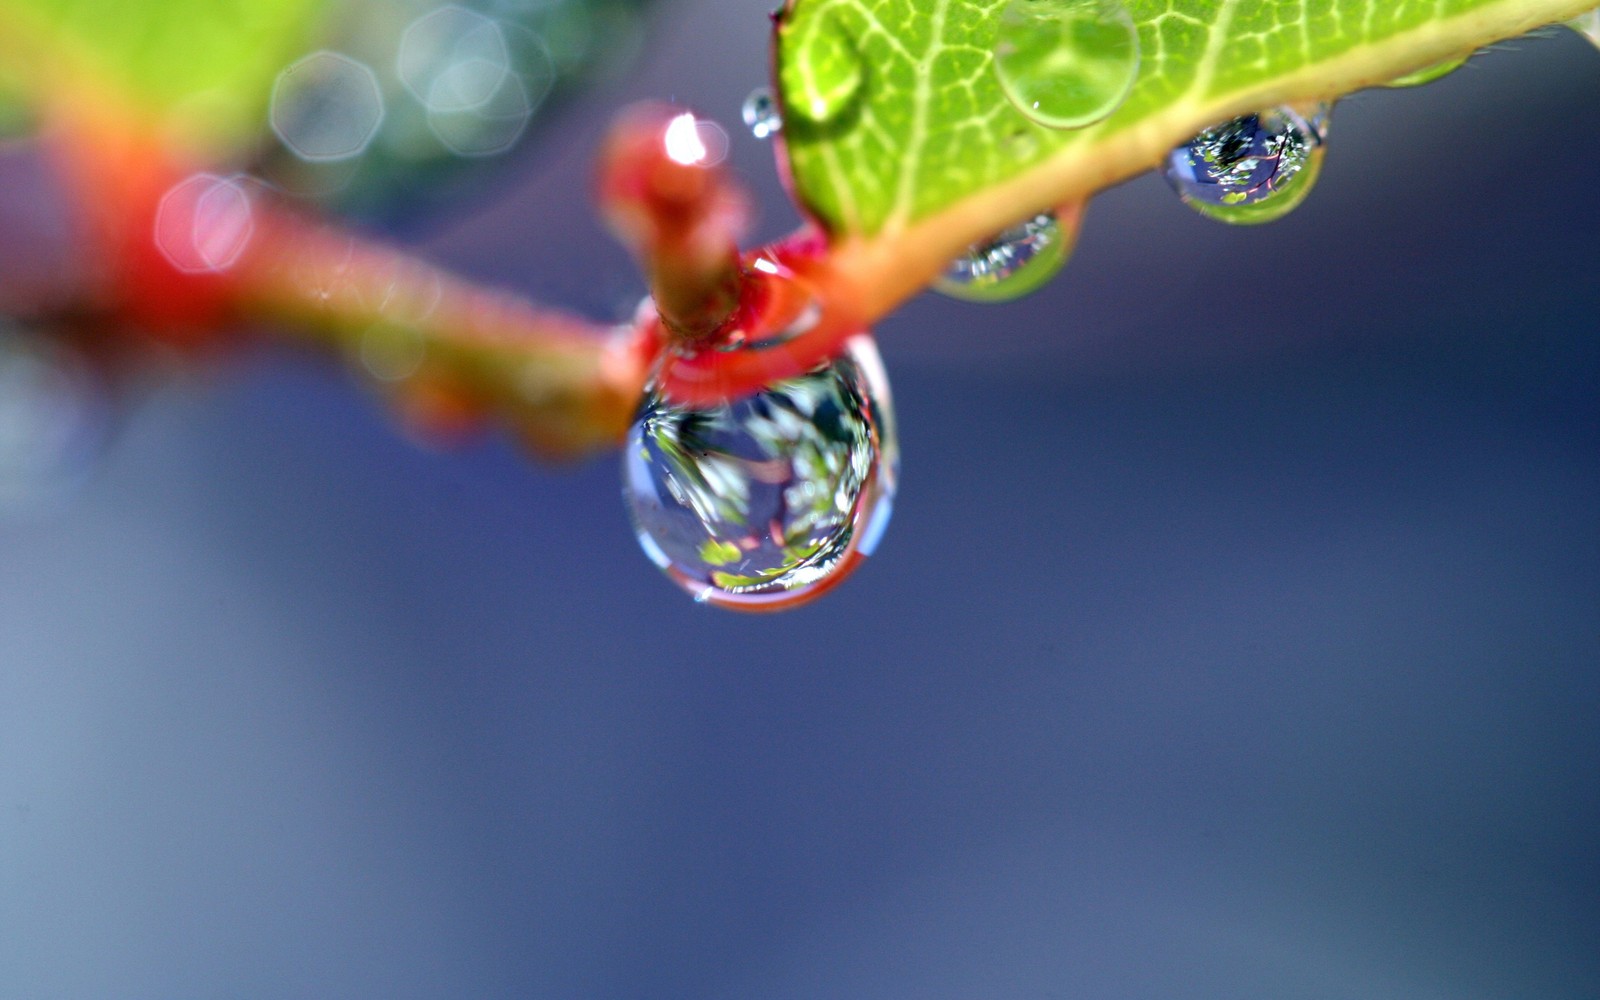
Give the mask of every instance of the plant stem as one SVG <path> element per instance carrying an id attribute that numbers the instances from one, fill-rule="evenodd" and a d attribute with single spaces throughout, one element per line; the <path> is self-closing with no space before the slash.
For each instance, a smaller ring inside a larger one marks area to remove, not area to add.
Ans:
<path id="1" fill-rule="evenodd" d="M 566 457 L 613 447 L 623 438 L 639 399 L 648 362 L 635 347 L 628 330 L 605 327 L 559 311 L 539 308 L 512 294 L 474 285 L 414 257 L 298 216 L 274 204 L 264 216 L 249 250 L 234 268 L 240 303 L 247 314 L 271 320 L 304 340 L 330 347 L 389 383 L 402 398 L 414 392 L 453 401 L 465 410 L 495 416 L 543 454 Z"/>
<path id="2" fill-rule="evenodd" d="M 428 422 L 475 423 L 491 416 L 545 456 L 570 457 L 615 447 L 625 434 L 641 393 L 649 359 L 630 332 L 592 323 L 565 313 L 537 307 L 513 294 L 478 286 L 394 248 L 300 214 L 273 192 L 241 175 L 224 177 L 194 169 L 200 158 L 181 149 L 154 121 L 77 90 L 49 108 L 50 144 L 90 235 L 97 286 L 77 310 L 109 334 L 139 336 L 185 348 L 202 347 L 263 320 L 287 337 L 330 350 L 384 385 L 403 409 Z"/>

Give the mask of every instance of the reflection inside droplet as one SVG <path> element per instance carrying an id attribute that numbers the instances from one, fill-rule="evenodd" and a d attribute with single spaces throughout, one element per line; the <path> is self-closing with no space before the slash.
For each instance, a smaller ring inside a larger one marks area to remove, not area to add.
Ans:
<path id="1" fill-rule="evenodd" d="M 830 121 L 843 113 L 861 92 L 867 71 L 856 43 L 845 26 L 843 16 L 832 8 L 823 7 L 791 30 L 797 32 L 796 41 L 787 47 L 789 54 L 778 66 L 787 112 L 819 124 Z"/>
<path id="2" fill-rule="evenodd" d="M 1469 56 L 1465 55 L 1424 67 L 1387 82 L 1385 86 L 1393 88 L 1402 88 L 1420 86 L 1437 80 L 1454 72 L 1468 61 Z"/>
<path id="3" fill-rule="evenodd" d="M 1256 224 L 1276 220 L 1303 202 L 1320 171 L 1327 126 L 1327 108 L 1320 106 L 1308 114 L 1287 106 L 1241 117 L 1205 131 L 1170 153 L 1163 173 L 1185 203 L 1203 215 L 1231 224 Z"/>
<path id="4" fill-rule="evenodd" d="M 775 99 L 769 88 L 761 87 L 752 91 L 745 100 L 741 108 L 741 118 L 756 139 L 766 139 L 782 130 L 782 117 Z"/>
<path id="5" fill-rule="evenodd" d="M 733 608 L 765 610 L 797 603 L 818 595 L 870 553 L 883 529 L 895 488 L 897 456 L 887 384 L 872 340 L 865 336 L 854 338 L 839 358 L 803 376 L 779 382 L 752 396 L 701 409 L 673 403 L 651 386 L 624 450 L 624 492 L 640 544 L 653 561 L 696 599 Z"/>
<path id="6" fill-rule="evenodd" d="M 1000 14 L 994 52 L 994 69 L 1006 97 L 1029 119 L 1052 128 L 1080 128 L 1101 120 L 1121 106 L 1137 78 L 1140 61 L 1140 39 L 1129 11 L 1115 0 L 1012 0 Z"/>
<path id="7" fill-rule="evenodd" d="M 1068 213 L 1065 226 L 1055 213 L 1042 213 L 969 248 L 967 252 L 954 260 L 934 286 L 937 291 L 953 297 L 974 301 L 993 302 L 1014 299 L 1037 289 L 1058 273 L 1068 257 L 1075 242 L 1080 212 L 1075 209 Z"/>

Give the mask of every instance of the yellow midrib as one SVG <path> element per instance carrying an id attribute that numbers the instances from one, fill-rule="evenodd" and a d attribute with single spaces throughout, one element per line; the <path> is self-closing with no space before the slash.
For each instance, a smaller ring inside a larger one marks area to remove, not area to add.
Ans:
<path id="1" fill-rule="evenodd" d="M 971 244 L 1043 209 L 1084 201 L 1099 190 L 1151 169 L 1176 145 L 1215 123 L 1270 106 L 1331 99 L 1395 78 L 1420 67 L 1586 13 L 1597 0 L 1504 0 L 1429 23 L 1223 94 L 1204 95 L 1212 74 L 1199 72 L 1186 97 L 1127 126 L 1066 147 L 1026 171 L 989 186 L 911 223 L 898 218 L 873 235 L 846 235 L 833 247 L 831 270 L 859 294 L 867 321 L 875 320 L 929 284 L 955 256 Z M 1244 0 L 1224 0 L 1229 9 Z"/>

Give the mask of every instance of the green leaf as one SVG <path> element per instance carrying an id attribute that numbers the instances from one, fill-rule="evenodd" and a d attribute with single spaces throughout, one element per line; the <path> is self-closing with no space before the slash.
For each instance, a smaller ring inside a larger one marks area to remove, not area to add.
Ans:
<path id="1" fill-rule="evenodd" d="M 188 129 L 210 137 L 241 138 L 259 132 L 275 77 L 289 60 L 311 47 L 326 4 L 318 0 L 0 0 L 0 29 L 10 32 L 8 88 L 35 105 L 52 97 L 44 89 L 57 86 L 63 69 L 115 90 L 119 97 L 158 117 L 181 118 Z"/>
<path id="2" fill-rule="evenodd" d="M 1596 0 L 1130 0 L 1115 15 L 1130 15 L 1139 39 L 1139 63 L 1132 90 L 1109 117 L 1080 129 L 1055 129 L 1037 123 L 1007 99 L 995 69 L 995 51 L 1007 0 L 794 0 L 778 26 L 776 63 L 792 177 L 801 202 L 837 237 L 900 231 L 977 195 L 988 199 L 981 211 L 963 212 L 961 225 L 999 227 L 1149 168 L 1166 149 L 1221 120 L 1276 104 L 1333 98 L 1358 87 L 1375 85 L 1545 24 L 1573 17 Z M 975 229 L 958 233 L 957 247 L 987 235 Z M 1043 5 L 1064 0 L 1013 0 Z"/>

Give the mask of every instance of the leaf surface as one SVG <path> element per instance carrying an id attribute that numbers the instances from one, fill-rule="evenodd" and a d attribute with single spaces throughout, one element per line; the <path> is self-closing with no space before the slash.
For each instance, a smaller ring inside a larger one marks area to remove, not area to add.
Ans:
<path id="1" fill-rule="evenodd" d="M 1007 99 L 995 71 L 995 47 L 1005 0 L 794 0 L 778 21 L 776 66 L 791 172 L 798 197 L 836 238 L 897 231 L 980 195 L 989 207 L 963 215 L 968 227 L 984 222 L 993 229 L 1146 169 L 1168 148 L 1220 120 L 1275 104 L 1333 98 L 1579 13 L 1595 0 L 1128 0 L 1124 5 L 1137 30 L 1141 62 L 1132 89 L 1110 117 L 1083 128 L 1062 130 L 1038 125 Z M 975 230 L 958 232 L 958 247 L 985 234 Z"/>

